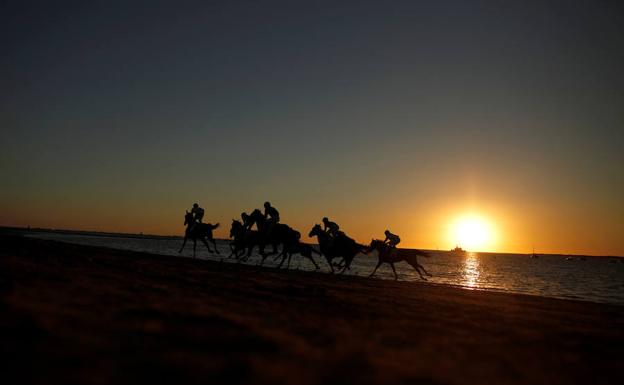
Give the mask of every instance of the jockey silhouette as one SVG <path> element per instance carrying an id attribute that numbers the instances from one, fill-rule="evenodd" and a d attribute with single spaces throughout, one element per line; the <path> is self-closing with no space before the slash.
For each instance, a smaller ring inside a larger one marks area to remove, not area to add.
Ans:
<path id="1" fill-rule="evenodd" d="M 324 231 L 330 235 L 330 236 L 335 237 L 339 232 L 339 225 L 332 221 L 330 221 L 327 217 L 323 217 L 322 221 L 324 225 Z"/>
<path id="2" fill-rule="evenodd" d="M 266 220 L 267 229 L 267 233 L 270 233 L 275 225 L 275 224 L 279 223 L 280 220 L 279 213 L 275 208 L 271 206 L 270 201 L 269 203 L 268 201 L 264 203 L 264 210 L 265 208 L 264 216 Z"/>
<path id="3" fill-rule="evenodd" d="M 191 227 L 191 231 L 195 228 L 198 223 L 202 223 L 202 221 L 204 214 L 204 209 L 200 207 L 197 203 L 194 203 L 192 208 L 190 212 L 193 216 L 194 223 Z"/>
<path id="4" fill-rule="evenodd" d="M 392 248 L 396 248 L 396 246 L 401 242 L 400 237 L 392 233 L 388 230 L 386 230 L 385 233 L 386 239 L 385 237 L 384 243 L 385 243 Z"/>

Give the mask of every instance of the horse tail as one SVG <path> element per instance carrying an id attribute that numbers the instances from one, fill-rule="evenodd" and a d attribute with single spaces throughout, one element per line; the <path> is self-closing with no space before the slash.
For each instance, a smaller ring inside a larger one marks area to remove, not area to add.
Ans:
<path id="1" fill-rule="evenodd" d="M 216 225 L 211 225 L 211 227 L 213 230 L 219 227 L 221 225 L 218 223 L 214 224 Z"/>

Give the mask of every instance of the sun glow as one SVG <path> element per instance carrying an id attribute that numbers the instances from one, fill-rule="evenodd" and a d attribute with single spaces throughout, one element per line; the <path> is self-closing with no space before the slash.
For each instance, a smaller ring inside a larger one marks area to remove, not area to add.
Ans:
<path id="1" fill-rule="evenodd" d="M 494 232 L 492 227 L 487 220 L 478 216 L 471 215 L 469 216 L 463 216 L 455 220 L 451 227 L 451 241 L 460 246 L 460 247 L 475 251 L 484 251 L 493 246 L 494 238 Z"/>

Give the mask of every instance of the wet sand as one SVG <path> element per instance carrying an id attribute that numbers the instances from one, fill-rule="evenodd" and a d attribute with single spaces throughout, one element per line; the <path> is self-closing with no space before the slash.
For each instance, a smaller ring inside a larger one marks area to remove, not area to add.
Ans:
<path id="1" fill-rule="evenodd" d="M 3 384 L 148 384 L 179 383 L 332 384 L 403 383 L 436 384 L 624 384 L 624 307 L 510 294 L 474 291 L 435 285 L 262 268 L 65 244 L 2 234 L 0 238 L 0 342 Z"/>

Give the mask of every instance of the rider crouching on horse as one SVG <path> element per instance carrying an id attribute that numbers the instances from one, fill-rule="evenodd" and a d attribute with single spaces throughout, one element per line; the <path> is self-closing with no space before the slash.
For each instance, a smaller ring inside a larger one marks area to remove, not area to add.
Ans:
<path id="1" fill-rule="evenodd" d="M 326 217 L 325 216 L 322 220 L 324 227 L 324 231 L 333 238 L 334 237 L 336 237 L 339 233 L 339 226 L 336 222 L 331 221 Z"/>
<path id="2" fill-rule="evenodd" d="M 202 223 L 202 221 L 204 214 L 204 209 L 200 207 L 197 203 L 194 203 L 192 208 L 190 212 L 193 216 L 193 224 L 190 228 L 191 232 L 198 225 L 196 224 Z"/>
<path id="3" fill-rule="evenodd" d="M 264 202 L 264 216 L 266 220 L 266 231 L 269 235 L 272 231 L 274 226 L 280 221 L 279 212 L 275 208 L 271 206 L 270 202 Z"/>
<path id="4" fill-rule="evenodd" d="M 400 242 L 401 241 L 399 236 L 392 233 L 388 230 L 386 230 L 385 233 L 386 239 L 385 237 L 384 243 L 388 245 L 391 249 L 396 249 L 396 247 Z"/>

